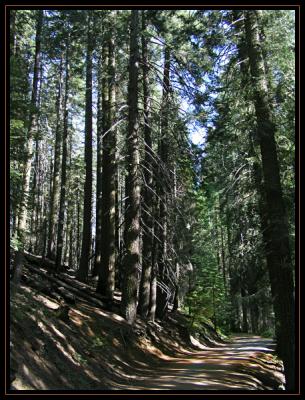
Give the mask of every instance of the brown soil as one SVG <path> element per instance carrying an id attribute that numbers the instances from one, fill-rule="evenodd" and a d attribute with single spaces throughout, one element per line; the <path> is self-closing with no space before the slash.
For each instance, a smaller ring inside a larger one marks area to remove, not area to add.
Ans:
<path id="1" fill-rule="evenodd" d="M 272 356 L 273 344 L 270 339 L 264 339 L 257 336 L 235 336 L 231 343 L 212 343 L 210 339 L 203 342 L 187 337 L 184 317 L 180 314 L 173 314 L 163 323 L 146 324 L 139 319 L 134 328 L 130 327 L 123 318 L 118 315 L 93 306 L 85 301 L 77 301 L 75 305 L 64 308 L 55 300 L 23 284 L 11 302 L 11 374 L 15 375 L 10 389 L 17 390 L 65 390 L 69 389 L 100 390 L 142 389 L 149 390 L 217 390 L 221 389 L 258 390 L 274 390 L 279 388 L 284 379 L 281 370 L 281 364 Z"/>

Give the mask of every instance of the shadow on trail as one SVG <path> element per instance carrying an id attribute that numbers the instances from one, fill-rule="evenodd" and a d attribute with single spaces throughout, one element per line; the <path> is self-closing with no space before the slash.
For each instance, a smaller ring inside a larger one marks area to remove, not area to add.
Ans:
<path id="1" fill-rule="evenodd" d="M 195 352 L 189 353 L 185 356 L 168 360 L 161 363 L 159 368 L 153 372 L 149 371 L 149 378 L 145 376 L 145 370 L 143 370 L 142 377 L 134 377 L 133 384 L 133 389 L 145 389 L 156 390 L 160 389 L 183 390 L 278 390 L 284 381 L 280 366 L 275 366 L 270 355 L 274 352 L 275 343 L 271 339 L 267 339 L 257 336 L 251 337 L 239 336 L 235 336 L 231 343 L 222 344 L 217 347 L 209 348 Z"/>

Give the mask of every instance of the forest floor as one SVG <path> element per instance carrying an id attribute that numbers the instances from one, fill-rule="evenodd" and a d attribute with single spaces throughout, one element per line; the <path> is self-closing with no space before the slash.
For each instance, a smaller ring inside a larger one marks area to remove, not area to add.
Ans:
<path id="1" fill-rule="evenodd" d="M 11 390 L 132 390 L 279 390 L 283 383 L 282 364 L 272 355 L 274 346 L 272 340 L 256 336 L 246 335 L 234 336 L 228 341 L 221 340 L 211 328 L 206 329 L 204 334 L 196 339 L 188 333 L 186 317 L 179 313 L 171 313 L 165 321 L 147 324 L 139 318 L 132 329 L 116 312 L 107 311 L 84 300 L 78 300 L 73 304 L 62 307 L 62 302 L 23 281 L 17 292 L 10 300 L 10 362 Z"/>

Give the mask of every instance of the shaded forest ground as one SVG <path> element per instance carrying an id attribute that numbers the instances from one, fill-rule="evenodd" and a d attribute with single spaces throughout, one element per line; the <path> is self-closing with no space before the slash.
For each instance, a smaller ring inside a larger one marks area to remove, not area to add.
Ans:
<path id="1" fill-rule="evenodd" d="M 223 341 L 208 324 L 199 331 L 196 338 L 190 335 L 187 317 L 179 313 L 171 313 L 165 321 L 147 324 L 139 318 L 132 329 L 119 314 L 115 306 L 112 311 L 106 311 L 103 307 L 86 300 L 75 295 L 69 298 L 68 276 L 63 274 L 59 277 L 66 286 L 55 292 L 52 288 L 60 289 L 46 278 L 43 269 L 39 274 L 25 267 L 20 288 L 12 298 L 10 304 L 11 323 L 10 328 L 11 365 L 10 374 L 12 382 L 11 388 L 17 390 L 50 390 L 54 389 L 115 390 L 128 389 L 215 390 L 219 389 L 272 390 L 279 389 L 283 383 L 282 366 L 272 354 L 273 345 L 271 340 L 245 335 L 232 337 L 230 341 Z"/>

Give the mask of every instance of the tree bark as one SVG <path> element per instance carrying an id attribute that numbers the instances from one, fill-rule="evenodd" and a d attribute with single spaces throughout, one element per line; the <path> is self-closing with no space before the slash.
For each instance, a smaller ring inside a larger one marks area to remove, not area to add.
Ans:
<path id="1" fill-rule="evenodd" d="M 101 270 L 102 244 L 102 194 L 103 152 L 103 135 L 106 131 L 109 111 L 108 100 L 109 93 L 107 89 L 107 77 L 108 55 L 109 48 L 105 39 L 102 46 L 102 52 L 99 64 L 98 77 L 98 109 L 97 132 L 97 166 L 96 177 L 97 181 L 96 194 L 96 232 L 95 255 L 93 274 L 95 276 L 99 274 Z"/>
<path id="2" fill-rule="evenodd" d="M 48 235 L 47 258 L 54 260 L 55 258 L 56 237 L 56 233 L 57 217 L 56 208 L 59 202 L 60 176 L 60 164 L 61 142 L 60 122 L 61 110 L 62 83 L 62 66 L 63 60 L 61 56 L 61 59 L 59 69 L 58 90 L 57 92 L 56 105 L 56 127 L 55 140 L 54 163 L 54 167 L 52 180 L 53 182 L 51 194 L 50 199 L 50 209 L 49 218 Z"/>
<path id="3" fill-rule="evenodd" d="M 258 334 L 259 332 L 258 326 L 259 316 L 259 307 L 256 300 L 257 299 L 253 300 L 251 298 L 249 306 L 251 325 L 251 332 L 255 334 Z"/>
<path id="4" fill-rule="evenodd" d="M 167 268 L 168 230 L 167 188 L 166 179 L 159 185 L 160 205 L 160 212 L 159 221 L 162 227 L 159 233 L 160 238 L 158 264 L 158 274 L 157 297 L 156 316 L 161 319 L 163 319 L 167 311 L 170 295 L 169 291 L 168 280 L 166 276 L 167 272 Z M 168 167 L 169 144 L 168 141 L 168 117 L 169 109 L 168 104 L 169 96 L 170 74 L 170 50 L 168 46 L 165 46 L 164 55 L 163 91 L 162 96 L 161 126 L 160 155 L 164 169 Z"/>
<path id="5" fill-rule="evenodd" d="M 267 216 L 265 229 L 269 240 L 265 243 L 267 259 L 276 323 L 277 349 L 279 356 L 283 359 L 287 390 L 295 390 L 295 312 L 293 275 L 289 244 L 288 225 L 280 180 L 279 165 L 275 140 L 276 127 L 272 121 L 268 96 L 267 82 L 265 73 L 261 39 L 259 33 L 260 11 L 246 11 L 245 28 L 251 75 L 253 82 L 254 91 L 253 98 L 255 106 L 257 129 L 260 145 L 264 183 L 264 190 L 266 197 L 266 210 Z"/>
<path id="6" fill-rule="evenodd" d="M 97 291 L 108 298 L 109 300 L 113 300 L 115 285 L 116 241 L 116 225 L 115 223 L 116 209 L 115 205 L 116 201 L 116 129 L 112 127 L 115 121 L 115 47 L 114 43 L 113 32 L 109 31 L 109 38 L 107 42 L 108 50 L 108 66 L 107 71 L 108 78 L 106 83 L 108 88 L 108 94 L 107 117 L 102 145 L 103 150 L 102 169 L 103 178 L 102 183 L 102 254 Z"/>
<path id="7" fill-rule="evenodd" d="M 12 56 L 16 55 L 16 44 L 17 40 L 16 29 L 16 11 L 18 11 L 13 9 L 9 11 L 10 19 L 10 55 Z"/>
<path id="8" fill-rule="evenodd" d="M 136 318 L 138 293 L 138 284 L 140 265 L 140 202 L 141 190 L 139 178 L 139 161 L 138 112 L 138 14 L 138 10 L 133 9 L 131 13 L 130 36 L 129 84 L 128 89 L 128 104 L 129 108 L 128 123 L 128 135 L 127 139 L 128 159 L 127 169 L 129 174 L 127 190 L 126 194 L 129 198 L 129 207 L 126 211 L 126 226 L 125 224 L 126 250 L 124 278 L 122 297 L 122 314 L 129 324 L 133 324 Z"/>
<path id="9" fill-rule="evenodd" d="M 142 216 L 144 226 L 143 233 L 142 273 L 141 276 L 139 296 L 139 313 L 143 318 L 147 318 L 149 309 L 151 282 L 152 258 L 153 223 L 152 214 L 152 196 L 150 188 L 153 186 L 153 178 L 152 169 L 153 169 L 151 152 L 152 144 L 150 120 L 149 81 L 148 55 L 147 52 L 147 40 L 144 34 L 146 28 L 145 11 L 142 11 L 142 53 L 143 75 L 143 94 L 144 98 L 143 102 L 144 112 L 144 149 L 145 153 L 144 162 L 145 166 L 144 173 L 144 180 L 143 201 L 145 210 Z"/>
<path id="10" fill-rule="evenodd" d="M 20 205 L 18 220 L 18 235 L 23 248 L 25 246 L 26 238 L 26 229 L 28 210 L 30 182 L 32 160 L 33 142 L 33 137 L 37 128 L 37 117 L 38 113 L 37 106 L 38 82 L 40 59 L 41 36 L 43 17 L 43 10 L 37 10 L 37 18 L 35 52 L 33 79 L 31 101 L 31 108 L 29 120 L 29 125 L 27 138 L 25 146 L 25 159 L 23 173 L 23 180 L 22 187 L 23 199 Z"/>
<path id="11" fill-rule="evenodd" d="M 224 287 L 224 291 L 225 299 L 227 296 L 227 275 L 226 258 L 225 254 L 224 235 L 223 226 L 221 220 L 219 223 L 220 228 L 221 250 L 222 267 L 223 283 Z"/>
<path id="12" fill-rule="evenodd" d="M 91 33 L 91 11 L 88 11 L 87 45 L 86 66 L 86 99 L 85 122 L 85 167 L 86 173 L 84 187 L 83 224 L 82 247 L 79 269 L 77 275 L 77 279 L 81 281 L 86 281 L 88 277 L 89 265 L 89 260 L 91 244 L 91 237 L 92 201 L 92 53 L 93 49 Z"/>
<path id="13" fill-rule="evenodd" d="M 43 10 L 39 10 L 37 13 L 36 38 L 35 43 L 35 51 L 34 68 L 31 101 L 31 108 L 29 120 L 29 125 L 27 139 L 25 146 L 23 177 L 22 182 L 22 193 L 23 197 L 20 205 L 18 217 L 18 225 L 17 229 L 20 245 L 16 255 L 13 276 L 13 282 L 15 283 L 14 292 L 19 286 L 20 278 L 22 274 L 23 259 L 22 256 L 26 243 L 27 235 L 26 229 L 29 199 L 30 179 L 31 174 L 32 158 L 33 137 L 36 131 L 37 125 L 37 114 L 38 116 L 37 103 L 38 85 L 40 58 L 41 36 L 43 17 Z"/>
<path id="14" fill-rule="evenodd" d="M 62 149 L 61 176 L 60 198 L 59 205 L 58 221 L 57 230 L 57 244 L 56 248 L 55 271 L 59 272 L 61 267 L 63 246 L 64 232 L 64 224 L 66 204 L 65 205 L 66 200 L 67 160 L 67 149 L 68 127 L 68 120 L 69 110 L 68 106 L 69 84 L 70 75 L 69 72 L 69 34 L 66 41 L 65 75 L 65 91 L 63 108 L 64 112 L 63 126 Z"/>
<path id="15" fill-rule="evenodd" d="M 242 332 L 247 333 L 248 333 L 249 328 L 248 327 L 248 313 L 247 298 L 245 289 L 242 286 L 241 288 L 241 297 L 242 315 Z"/>

